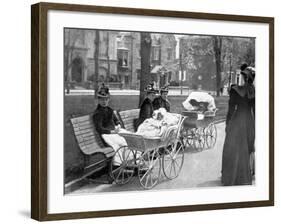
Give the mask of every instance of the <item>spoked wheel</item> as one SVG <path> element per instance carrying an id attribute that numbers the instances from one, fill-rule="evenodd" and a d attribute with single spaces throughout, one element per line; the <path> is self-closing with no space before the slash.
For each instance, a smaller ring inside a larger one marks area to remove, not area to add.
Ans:
<path id="1" fill-rule="evenodd" d="M 195 136 L 193 140 L 193 147 L 199 151 L 199 150 L 203 150 L 204 149 L 205 139 L 204 129 L 202 128 L 197 128 L 195 132 Z"/>
<path id="2" fill-rule="evenodd" d="M 157 148 L 153 150 L 144 152 L 140 158 L 139 164 L 138 167 L 138 175 L 140 183 L 145 189 L 150 189 L 152 188 L 158 183 L 161 169 L 161 165 L 160 156 Z"/>
<path id="3" fill-rule="evenodd" d="M 135 164 L 135 152 L 126 146 L 123 146 L 118 149 L 115 153 L 111 162 L 110 167 L 110 174 L 116 184 L 124 184 L 130 181 L 131 178 L 133 177 Z"/>
<path id="4" fill-rule="evenodd" d="M 194 147 L 194 142 L 196 135 L 196 129 L 194 128 L 190 129 L 186 128 L 188 129 L 185 129 L 185 136 L 184 138 L 186 146 Z"/>
<path id="5" fill-rule="evenodd" d="M 207 148 L 213 148 L 215 145 L 217 137 L 217 129 L 214 123 L 210 123 L 205 129 L 205 140 Z"/>
<path id="6" fill-rule="evenodd" d="M 174 142 L 170 142 L 165 149 L 162 159 L 163 165 L 163 172 L 165 176 L 169 179 L 173 179 L 177 177 L 179 174 L 182 168 L 184 160 L 184 147 L 180 140 L 175 140 Z"/>

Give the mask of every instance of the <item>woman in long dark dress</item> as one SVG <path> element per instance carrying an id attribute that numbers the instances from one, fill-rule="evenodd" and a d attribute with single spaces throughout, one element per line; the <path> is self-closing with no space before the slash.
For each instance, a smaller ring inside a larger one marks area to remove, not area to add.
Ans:
<path id="1" fill-rule="evenodd" d="M 250 154 L 254 152 L 255 130 L 255 89 L 253 83 L 255 74 L 254 70 L 248 67 L 242 71 L 240 77 L 244 79 L 244 85 L 236 85 L 231 88 L 230 93 L 229 105 L 226 123 L 226 135 L 223 149 L 222 166 L 222 184 L 226 186 L 237 185 L 252 185 L 252 176 L 250 164 Z"/>

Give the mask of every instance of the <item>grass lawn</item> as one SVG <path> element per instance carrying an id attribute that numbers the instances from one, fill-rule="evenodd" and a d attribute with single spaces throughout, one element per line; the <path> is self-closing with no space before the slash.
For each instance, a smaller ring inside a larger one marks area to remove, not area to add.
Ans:
<path id="1" fill-rule="evenodd" d="M 65 181 L 66 182 L 70 181 L 81 173 L 83 168 L 84 158 L 75 140 L 75 139 L 70 121 L 71 116 L 84 115 L 93 112 L 97 106 L 97 102 L 93 95 L 66 95 L 64 101 L 64 117 L 65 121 L 64 134 L 64 159 Z M 120 96 L 112 95 L 111 98 L 110 105 L 113 109 L 126 110 L 131 109 L 138 108 L 138 104 L 139 96 L 134 95 L 128 96 Z M 223 96 L 221 97 L 215 98 L 217 108 L 219 109 L 216 115 L 216 120 L 225 119 L 228 107 L 228 96 Z M 183 110 L 182 103 L 186 98 L 186 96 L 170 96 L 169 98 L 171 105 L 171 112 L 179 113 Z"/>

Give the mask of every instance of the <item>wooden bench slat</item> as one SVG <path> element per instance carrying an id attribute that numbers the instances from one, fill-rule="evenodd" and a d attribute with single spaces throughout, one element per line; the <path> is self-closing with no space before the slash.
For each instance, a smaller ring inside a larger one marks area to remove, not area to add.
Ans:
<path id="1" fill-rule="evenodd" d="M 97 146 L 93 144 L 94 145 L 89 144 L 91 145 L 83 146 L 80 147 L 83 152 L 88 155 L 90 155 L 94 153 L 103 153 L 107 156 L 105 157 L 109 157 L 108 154 L 111 155 L 109 154 L 113 151 L 114 153 L 114 150 L 110 147 L 100 148 L 102 147 L 97 147 Z"/>
<path id="2" fill-rule="evenodd" d="M 135 126 L 134 128 L 134 125 L 128 125 L 124 127 L 127 129 L 125 130 L 132 129 L 134 130 Z"/>
<path id="3" fill-rule="evenodd" d="M 92 116 L 94 115 L 90 114 L 88 115 L 81 116 L 79 117 L 71 118 L 71 122 L 74 123 L 76 123 L 83 122 L 83 121 L 92 119 Z"/>
<path id="4" fill-rule="evenodd" d="M 88 145 L 90 146 L 84 147 L 83 146 L 84 150 L 86 148 L 90 149 L 92 147 L 91 151 L 92 149 L 94 152 L 95 153 L 101 153 L 105 155 L 105 157 L 109 157 L 112 153 L 114 154 L 115 152 L 113 148 L 109 147 L 95 147 Z"/>
<path id="5" fill-rule="evenodd" d="M 78 143 L 79 142 L 86 142 L 91 140 L 96 141 L 96 137 L 93 135 L 91 136 L 85 136 L 87 137 L 81 136 L 77 136 Z"/>
<path id="6" fill-rule="evenodd" d="M 85 137 L 95 136 L 95 132 L 93 130 L 85 133 L 83 133 L 78 135 L 78 136 Z"/>
<path id="7" fill-rule="evenodd" d="M 130 110 L 120 111 L 120 113 L 119 111 L 120 115 L 127 114 L 132 114 L 139 113 L 140 109 L 132 109 Z"/>
<path id="8" fill-rule="evenodd" d="M 73 127 L 79 127 L 82 126 L 80 127 L 87 125 L 94 125 L 93 121 L 91 120 L 86 120 L 86 121 L 79 123 L 75 123 L 74 122 Z"/>
<path id="9" fill-rule="evenodd" d="M 96 132 L 92 129 L 91 129 L 77 130 L 79 129 L 75 130 L 74 131 L 76 136 L 85 134 L 90 133 L 94 133 Z"/>
<path id="10" fill-rule="evenodd" d="M 124 123 L 124 126 L 130 125 L 134 125 L 134 121 L 130 121 L 132 122 L 128 122 Z"/>
<path id="11" fill-rule="evenodd" d="M 131 122 L 129 123 L 125 123 L 124 125 L 125 127 L 129 126 L 133 126 L 135 125 Z"/>
<path id="12" fill-rule="evenodd" d="M 78 131 L 90 129 L 92 130 L 95 128 L 92 126 L 85 126 L 81 127 L 74 127 L 74 131 Z"/>
<path id="13" fill-rule="evenodd" d="M 83 146 L 91 145 L 95 145 L 97 147 L 102 147 L 103 143 L 102 145 L 102 142 L 96 139 L 88 139 L 90 140 L 83 141 L 78 144 L 81 144 Z"/>
<path id="14" fill-rule="evenodd" d="M 136 119 L 138 119 L 138 117 L 129 117 L 131 118 L 122 119 L 123 123 L 131 123 Z"/>
<path id="15" fill-rule="evenodd" d="M 92 123 L 85 123 L 81 125 L 79 124 L 73 125 L 74 128 L 82 128 L 89 127 L 93 128 L 94 126 L 94 124 Z"/>

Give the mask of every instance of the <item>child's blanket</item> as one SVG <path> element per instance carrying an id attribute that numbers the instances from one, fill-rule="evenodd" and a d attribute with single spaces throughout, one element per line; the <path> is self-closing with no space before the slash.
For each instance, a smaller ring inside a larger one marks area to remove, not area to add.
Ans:
<path id="1" fill-rule="evenodd" d="M 182 104 L 185 109 L 189 111 L 194 110 L 212 111 L 216 109 L 215 101 L 213 97 L 208 93 L 204 92 L 192 92 L 188 97 Z"/>
<path id="2" fill-rule="evenodd" d="M 175 125 L 179 122 L 180 116 L 177 114 L 170 113 L 165 110 L 164 108 L 160 108 L 159 110 L 155 110 L 152 118 L 147 119 L 139 126 L 137 131 L 136 134 L 138 134 L 142 135 L 146 137 L 161 137 L 169 127 Z"/>

